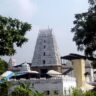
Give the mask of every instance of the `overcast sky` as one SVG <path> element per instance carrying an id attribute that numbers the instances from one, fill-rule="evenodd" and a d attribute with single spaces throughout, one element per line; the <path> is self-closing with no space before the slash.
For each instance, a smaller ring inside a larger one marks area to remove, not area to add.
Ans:
<path id="1" fill-rule="evenodd" d="M 31 63 L 33 55 L 35 46 L 38 33 L 39 28 L 40 29 L 44 29 L 49 27 L 48 26 L 53 29 L 54 35 L 56 36 L 56 40 L 59 47 L 60 52 L 62 56 L 71 53 L 81 53 L 77 51 L 77 49 L 75 43 L 72 41 L 73 35 L 71 32 L 71 28 L 73 27 L 74 14 L 84 12 L 88 9 L 88 5 L 87 0 L 0 0 L 0 14 L 4 16 L 15 18 L 16 18 L 22 21 L 27 22 L 31 24 L 32 24 L 32 30 L 29 32 L 27 32 L 26 36 L 29 40 L 28 42 L 24 44 L 21 48 L 16 48 L 17 52 L 13 58 L 15 58 L 17 63 L 18 64 L 26 61 Z M 4 57 L 4 59 L 8 61 L 9 57 Z"/>

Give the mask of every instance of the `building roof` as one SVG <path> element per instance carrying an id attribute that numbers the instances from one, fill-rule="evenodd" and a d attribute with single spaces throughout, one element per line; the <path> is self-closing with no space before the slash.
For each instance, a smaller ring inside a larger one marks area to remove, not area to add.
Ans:
<path id="1" fill-rule="evenodd" d="M 82 55 L 71 53 L 71 54 L 64 56 L 61 57 L 61 59 L 73 60 L 76 59 L 85 59 L 92 60 L 96 60 L 95 58 L 91 57 L 87 57 Z"/>
<path id="2" fill-rule="evenodd" d="M 49 70 L 47 73 L 47 74 L 52 75 L 58 75 L 63 74 L 54 70 Z"/>

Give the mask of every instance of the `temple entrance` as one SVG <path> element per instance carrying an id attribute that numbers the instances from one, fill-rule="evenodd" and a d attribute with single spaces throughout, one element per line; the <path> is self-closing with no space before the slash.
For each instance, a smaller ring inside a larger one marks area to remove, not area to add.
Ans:
<path id="1" fill-rule="evenodd" d="M 49 69 L 41 69 L 40 72 L 42 74 L 46 74 L 48 70 Z"/>

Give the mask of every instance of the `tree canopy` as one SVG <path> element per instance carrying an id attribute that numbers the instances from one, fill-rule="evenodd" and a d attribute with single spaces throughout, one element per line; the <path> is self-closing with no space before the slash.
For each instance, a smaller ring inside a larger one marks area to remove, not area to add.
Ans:
<path id="1" fill-rule="evenodd" d="M 73 42 L 74 41 L 75 41 L 78 49 L 79 50 L 81 51 L 84 50 L 86 56 L 90 57 L 94 57 L 95 56 L 96 46 L 96 7 L 95 0 L 89 0 L 90 6 L 90 7 L 87 12 L 78 14 L 75 15 L 75 19 L 73 23 L 74 23 L 74 27 L 72 28 L 72 32 L 74 32 Z"/>
<path id="2" fill-rule="evenodd" d="M 8 70 L 8 63 L 0 58 L 0 74 L 1 74 L 7 70 Z"/>
<path id="3" fill-rule="evenodd" d="M 0 96 L 9 96 L 8 93 L 9 88 L 12 87 L 11 83 L 6 81 L 5 79 L 2 83 L 0 81 Z"/>
<path id="4" fill-rule="evenodd" d="M 16 87 L 12 93 L 11 92 L 11 96 L 33 96 L 32 90 L 29 88 L 30 85 L 26 83 L 27 84 L 21 83 L 20 84 L 20 85 Z"/>
<path id="5" fill-rule="evenodd" d="M 92 6 L 94 6 L 96 4 L 96 0 L 88 0 L 89 4 Z"/>
<path id="6" fill-rule="evenodd" d="M 9 96 L 45 96 L 44 94 L 35 90 L 34 88 L 33 89 L 31 89 L 32 87 L 30 87 L 30 83 L 26 83 L 24 82 L 24 83 L 19 83 L 19 86 L 15 87 L 15 88 Z M 34 86 L 33 87 L 34 87 Z"/>
<path id="7" fill-rule="evenodd" d="M 1 16 L 0 17 L 0 55 L 13 55 L 16 51 L 14 47 L 15 44 L 17 47 L 21 47 L 23 43 L 27 42 L 28 40 L 25 36 L 26 32 L 30 30 L 31 29 L 31 25 L 25 22 L 22 22 L 17 19 L 13 19 L 9 17 L 9 18 Z"/>

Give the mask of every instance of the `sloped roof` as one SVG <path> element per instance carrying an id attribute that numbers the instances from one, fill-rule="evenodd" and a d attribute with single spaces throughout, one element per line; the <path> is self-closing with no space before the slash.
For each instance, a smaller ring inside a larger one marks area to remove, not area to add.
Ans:
<path id="1" fill-rule="evenodd" d="M 47 73 L 47 74 L 52 75 L 58 75 L 63 74 L 59 72 L 54 70 L 49 70 Z"/>
<path id="2" fill-rule="evenodd" d="M 71 53 L 71 54 L 64 56 L 61 57 L 61 59 L 73 60 L 76 59 L 85 59 L 92 60 L 96 60 L 96 58 L 91 57 L 87 57 L 82 55 Z"/>

